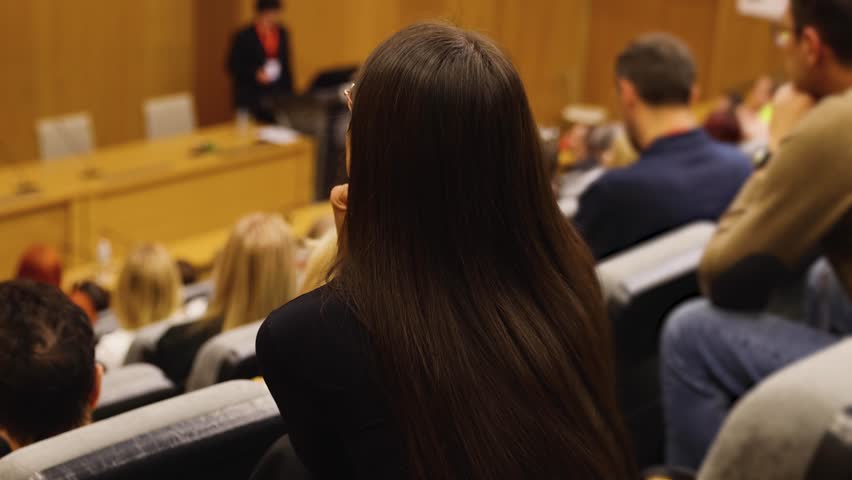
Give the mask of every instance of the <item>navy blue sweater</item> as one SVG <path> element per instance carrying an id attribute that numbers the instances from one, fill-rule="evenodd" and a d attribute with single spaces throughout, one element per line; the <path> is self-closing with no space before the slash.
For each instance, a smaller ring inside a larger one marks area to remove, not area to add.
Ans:
<path id="1" fill-rule="evenodd" d="M 678 227 L 700 220 L 717 220 L 726 209 L 752 171 L 749 159 L 737 148 L 714 141 L 701 128 L 659 139 L 642 152 L 638 162 L 630 167 L 608 172 L 588 188 L 581 197 L 574 222 L 599 260 Z"/>

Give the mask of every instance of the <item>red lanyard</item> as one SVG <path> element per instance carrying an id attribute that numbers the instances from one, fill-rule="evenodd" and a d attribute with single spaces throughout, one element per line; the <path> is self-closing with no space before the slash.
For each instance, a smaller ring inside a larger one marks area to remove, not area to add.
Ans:
<path id="1" fill-rule="evenodd" d="M 279 45 L 280 41 L 278 28 L 272 27 L 263 27 L 259 24 L 256 24 L 256 31 L 264 50 L 267 58 L 278 58 Z"/>

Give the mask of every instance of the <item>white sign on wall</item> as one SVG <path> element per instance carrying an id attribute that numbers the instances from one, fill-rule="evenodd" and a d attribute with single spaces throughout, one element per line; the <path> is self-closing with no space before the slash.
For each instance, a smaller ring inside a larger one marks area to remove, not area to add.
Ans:
<path id="1" fill-rule="evenodd" d="M 790 0 L 738 0 L 737 8 L 740 13 L 744 15 L 757 17 L 775 21 L 781 19 Z"/>

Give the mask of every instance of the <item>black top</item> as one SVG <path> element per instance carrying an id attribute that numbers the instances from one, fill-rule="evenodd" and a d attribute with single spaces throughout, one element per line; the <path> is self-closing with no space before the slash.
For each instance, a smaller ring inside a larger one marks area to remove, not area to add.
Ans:
<path id="1" fill-rule="evenodd" d="M 157 366 L 177 385 L 183 387 L 191 371 L 196 355 L 203 345 L 213 337 L 221 333 L 224 319 L 220 318 L 210 321 L 201 321 L 177 325 L 170 328 L 159 340 L 154 351 L 146 361 Z"/>
<path id="2" fill-rule="evenodd" d="M 287 425 L 289 436 L 298 456 L 308 469 L 319 479 L 345 478 L 392 479 L 404 478 L 401 437 L 382 393 L 370 350 L 367 333 L 348 307 L 334 297 L 329 287 L 323 287 L 296 299 L 272 313 L 261 326 L 256 343 L 256 350 L 262 373 Z"/>
<path id="3" fill-rule="evenodd" d="M 269 114 L 267 106 L 263 104 L 264 99 L 293 93 L 293 82 L 289 57 L 290 53 L 289 38 L 287 30 L 278 25 L 279 35 L 278 60 L 281 65 L 281 75 L 277 81 L 268 85 L 259 84 L 256 78 L 257 71 L 265 65 L 267 58 L 263 45 L 257 34 L 256 28 L 253 24 L 236 33 L 233 38 L 227 64 L 227 69 L 231 76 L 233 81 L 234 103 L 237 108 L 245 108 L 255 114 Z M 273 120 L 267 118 L 261 120 Z"/>
<path id="4" fill-rule="evenodd" d="M 659 139 L 642 152 L 638 162 L 627 168 L 612 170 L 603 175 L 582 194 L 574 221 L 598 260 L 611 256 L 651 238 L 696 221 L 705 220 L 716 221 L 727 208 L 752 171 L 749 159 L 737 148 L 717 142 L 699 128 Z"/>

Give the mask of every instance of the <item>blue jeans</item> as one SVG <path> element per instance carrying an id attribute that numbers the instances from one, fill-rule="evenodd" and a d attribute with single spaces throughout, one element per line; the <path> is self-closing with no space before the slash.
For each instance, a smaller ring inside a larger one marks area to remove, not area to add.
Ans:
<path id="1" fill-rule="evenodd" d="M 837 342 L 842 335 L 852 332 L 852 305 L 827 263 L 819 262 L 809 274 L 806 296 L 806 323 L 797 323 L 770 313 L 749 314 L 724 311 L 713 306 L 706 299 L 691 301 L 680 307 L 667 319 L 661 341 L 663 403 L 666 426 L 666 461 L 668 465 L 698 469 L 732 405 L 753 387 L 768 376 L 790 364 Z"/>

